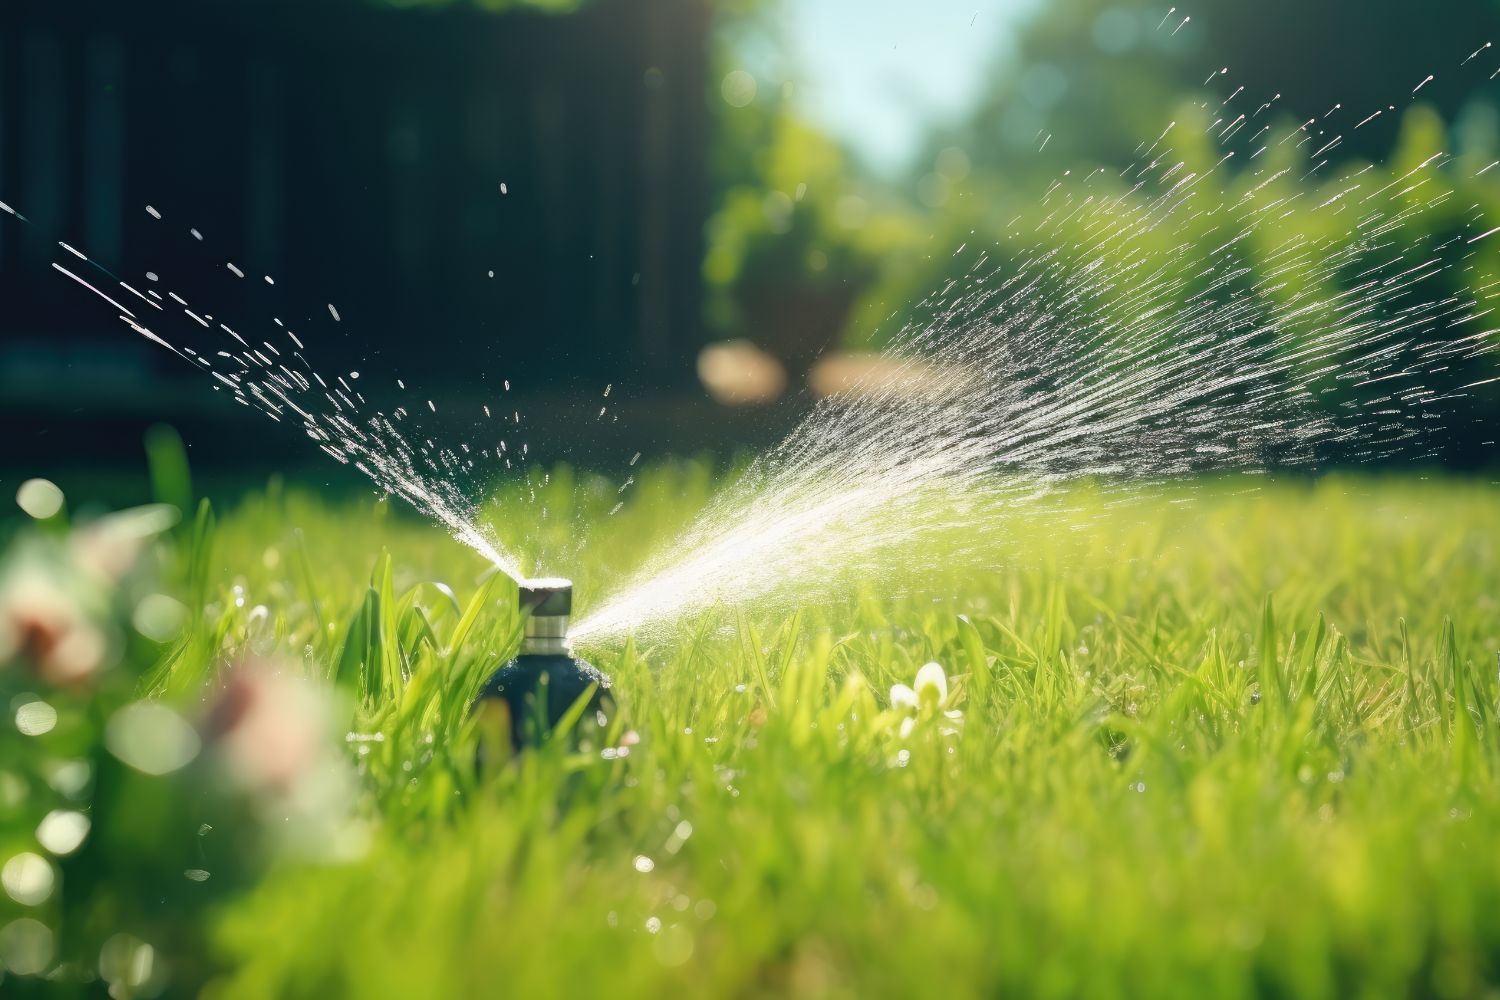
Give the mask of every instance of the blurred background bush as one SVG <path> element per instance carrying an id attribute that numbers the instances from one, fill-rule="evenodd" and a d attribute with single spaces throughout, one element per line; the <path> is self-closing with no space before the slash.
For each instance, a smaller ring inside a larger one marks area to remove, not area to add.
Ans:
<path id="1" fill-rule="evenodd" d="M 1274 150 L 1294 168 L 1279 182 L 1288 197 L 1330 195 L 1333 169 L 1373 159 L 1392 178 L 1440 148 L 1456 155 L 1440 176 L 1452 193 L 1444 208 L 1413 215 L 1400 235 L 1409 245 L 1442 245 L 1474 206 L 1500 216 L 1500 128 L 1492 95 L 1448 70 L 1493 36 L 1498 13 L 1489 0 L 1454 0 L 1439 11 L 1397 0 L 1238 3 L 1210 0 L 1167 16 L 1167 4 L 1134 0 L 1003 0 L 989 4 L 755 0 L 245 0 L 229 3 L 10 0 L 0 12 L 0 196 L 34 223 L 0 217 L 0 415 L 12 429 L 4 463 L 64 478 L 67 465 L 136 464 L 140 429 L 162 419 L 184 426 L 195 467 L 253 469 L 321 458 L 294 433 L 264 426 L 174 357 L 131 335 L 95 300 L 48 270 L 59 239 L 77 244 L 133 285 L 178 291 L 189 303 L 269 334 L 272 316 L 298 331 L 323 371 L 362 370 L 373 398 L 402 380 L 460 411 L 498 396 L 504 379 L 533 428 L 532 455 L 602 464 L 637 450 L 731 449 L 770 440 L 848 367 L 847 351 L 877 346 L 923 314 L 922 298 L 970 269 L 980 251 L 997 260 L 1077 235 L 1011 226 L 1061 173 L 1123 166 L 1170 121 L 1199 116 L 1214 68 L 1294 125 L 1331 109 L 1398 106 L 1324 156 L 1333 166 L 1310 175 L 1306 147 Z M 1500 396 L 1478 395 L 1443 458 L 1468 467 L 1490 461 L 1483 423 L 1500 415 Z M 1445 276 L 1482 300 L 1500 273 L 1500 243 L 1484 242 Z M 1294 214 L 1240 247 L 1241 262 L 1263 274 L 1269 252 L 1309 218 Z M 613 383 L 619 424 L 571 417 Z M 1231 197 L 1253 182 L 1232 168 L 1209 178 Z M 1430 72 L 1417 104 L 1401 101 Z"/>

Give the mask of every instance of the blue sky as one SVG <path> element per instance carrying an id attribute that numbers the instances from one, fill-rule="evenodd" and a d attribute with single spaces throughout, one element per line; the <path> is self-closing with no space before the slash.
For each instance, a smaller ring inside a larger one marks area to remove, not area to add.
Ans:
<path id="1" fill-rule="evenodd" d="M 1037 0 L 786 0 L 782 8 L 790 42 L 797 103 L 811 118 L 836 135 L 879 171 L 895 171 L 905 166 L 931 124 L 953 119 L 967 108 L 986 79 L 995 59 L 1007 49 L 1007 39 Z"/>

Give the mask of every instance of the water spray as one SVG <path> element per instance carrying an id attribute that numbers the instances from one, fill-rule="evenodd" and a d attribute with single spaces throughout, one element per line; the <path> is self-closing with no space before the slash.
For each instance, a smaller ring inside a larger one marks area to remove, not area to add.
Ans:
<path id="1" fill-rule="evenodd" d="M 518 655 L 499 669 L 483 686 L 474 707 L 483 717 L 502 711 L 508 721 L 514 750 L 546 734 L 532 724 L 544 717 L 548 733 L 581 698 L 589 699 L 579 726 L 600 724 L 613 700 L 609 697 L 610 679 L 595 667 L 573 655 L 567 636 L 572 607 L 572 582 L 564 578 L 543 578 L 521 581 L 518 587 L 518 610 L 524 617 L 524 632 Z"/>
<path id="2" fill-rule="evenodd" d="M 926 543 L 957 524 L 976 542 L 1060 503 L 1069 482 L 1089 481 L 1122 501 L 1149 485 L 1209 473 L 1245 472 L 1392 457 L 1427 461 L 1441 453 L 1452 401 L 1500 380 L 1493 368 L 1495 281 L 1479 277 L 1500 228 L 1478 196 L 1465 209 L 1454 185 L 1492 170 L 1447 151 L 1387 168 L 1323 155 L 1397 106 L 1394 101 L 1368 115 L 1342 106 L 1295 126 L 1274 121 L 1280 94 L 1259 103 L 1240 86 L 1222 100 L 1211 94 L 1139 147 L 1125 169 L 1064 170 L 1029 211 L 1015 216 L 994 248 L 954 251 L 964 259 L 885 346 L 880 364 L 816 405 L 792 432 L 710 503 L 693 523 L 572 628 L 572 641 L 597 645 L 713 607 L 827 594 L 842 572 L 873 578 L 955 549 Z M 532 615 L 522 653 L 487 684 L 485 698 L 508 706 L 517 732 L 528 724 L 524 704 L 546 678 L 546 717 L 554 723 L 600 674 L 568 652 L 568 581 L 525 581 L 522 560 L 482 518 L 484 471 L 528 462 L 528 443 L 515 448 L 496 432 L 520 433 L 520 410 L 483 404 L 478 435 L 449 447 L 436 442 L 420 421 L 439 407 L 431 398 L 385 410 L 365 399 L 357 371 L 326 377 L 308 362 L 301 339 L 283 323 L 232 326 L 147 275 L 143 292 L 71 244 L 58 241 L 54 270 L 103 300 L 126 327 L 211 377 L 236 403 L 300 428 L 322 451 L 423 513 L 521 585 L 521 610 Z M 20 211 L 0 201 L 0 221 L 32 225 Z M 1486 62 L 1473 68 L 1479 86 L 1500 73 Z M 184 331 L 168 339 L 152 329 L 170 320 Z M 1423 100 L 1430 73 L 1402 101 Z M 223 273 L 247 280 L 232 262 Z"/>

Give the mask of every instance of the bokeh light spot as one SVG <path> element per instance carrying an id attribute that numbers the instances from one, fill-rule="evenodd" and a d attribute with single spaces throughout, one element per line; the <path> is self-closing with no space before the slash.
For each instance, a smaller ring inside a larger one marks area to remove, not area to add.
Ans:
<path id="1" fill-rule="evenodd" d="M 757 82 L 751 74 L 741 69 L 736 69 L 726 74 L 721 84 L 721 93 L 723 98 L 731 107 L 740 108 L 747 106 L 754 100 L 757 92 Z"/>
<path id="2" fill-rule="evenodd" d="M 50 968 L 54 954 L 54 941 L 52 931 L 39 921 L 29 918 L 22 918 L 13 921 L 0 930 L 0 965 L 16 975 L 31 976 L 42 974 Z"/>
<path id="3" fill-rule="evenodd" d="M 138 702 L 117 711 L 106 726 L 105 742 L 110 751 L 124 763 L 148 775 L 163 775 L 180 769 L 197 756 L 202 743 L 193 727 L 180 716 L 165 706 L 148 702 Z"/>
<path id="4" fill-rule="evenodd" d="M 87 836 L 91 825 L 88 817 L 81 812 L 70 810 L 54 810 L 46 815 L 38 826 L 36 832 L 37 841 L 47 850 L 55 856 L 65 856 L 77 850 Z"/>
<path id="5" fill-rule="evenodd" d="M 25 700 L 16 708 L 15 719 L 16 728 L 23 734 L 30 736 L 39 736 L 49 732 L 55 727 L 58 716 L 56 710 L 46 702 L 39 700 Z"/>
<path id="6" fill-rule="evenodd" d="M 48 479 L 33 478 L 23 482 L 17 490 L 16 499 L 17 503 L 26 514 L 37 520 L 45 520 L 57 515 L 63 506 L 64 496 L 60 488 Z"/>
<path id="7" fill-rule="evenodd" d="M 51 896 L 55 881 L 55 875 L 51 863 L 39 855 L 31 852 L 24 852 L 11 857 L 0 870 L 0 883 L 11 898 L 22 905 L 35 906 L 44 902 Z"/>

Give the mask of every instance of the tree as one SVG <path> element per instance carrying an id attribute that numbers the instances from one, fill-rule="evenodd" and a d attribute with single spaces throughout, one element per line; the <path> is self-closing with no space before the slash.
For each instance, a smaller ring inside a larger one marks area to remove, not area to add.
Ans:
<path id="1" fill-rule="evenodd" d="M 959 136 L 977 165 L 1015 173 L 1047 168 L 1033 153 L 1047 137 L 1048 162 L 1126 164 L 1139 142 L 1158 133 L 1183 95 L 1212 90 L 1220 100 L 1242 85 L 1241 103 L 1272 101 L 1281 114 L 1297 121 L 1321 117 L 1337 104 L 1363 115 L 1395 104 L 1398 110 L 1429 73 L 1420 97 L 1450 121 L 1470 105 L 1500 61 L 1500 50 L 1480 48 L 1500 31 L 1500 12 L 1490 0 L 1447 0 L 1439 6 L 1397 0 L 1362 0 L 1357 5 L 1325 0 L 1211 0 L 1171 9 L 1159 0 L 1053 0 L 1021 32 L 1015 58 L 997 64 L 989 92 Z M 1337 157 L 1382 157 L 1396 139 L 1396 116 L 1388 116 L 1346 136 Z M 1475 49 L 1480 53 L 1460 72 L 1460 63 Z"/>

